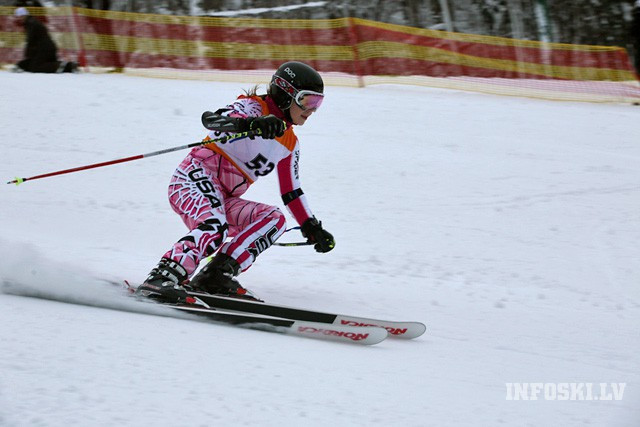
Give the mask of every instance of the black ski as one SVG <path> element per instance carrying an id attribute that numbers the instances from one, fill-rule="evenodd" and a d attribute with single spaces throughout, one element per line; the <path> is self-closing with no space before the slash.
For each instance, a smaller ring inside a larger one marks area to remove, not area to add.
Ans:
<path id="1" fill-rule="evenodd" d="M 388 332 L 383 328 L 373 325 L 364 329 L 359 327 L 346 325 L 342 326 L 327 325 L 319 322 L 305 321 L 255 313 L 225 310 L 220 307 L 213 307 L 205 301 L 194 295 L 185 303 L 174 304 L 164 303 L 151 299 L 136 297 L 142 302 L 149 303 L 203 318 L 219 323 L 267 331 L 312 338 L 368 345 L 380 343 L 388 337 Z M 135 287 L 126 281 L 119 283 L 111 281 L 105 282 L 115 285 L 120 286 L 127 295 L 135 297 Z"/>
<path id="2" fill-rule="evenodd" d="M 351 326 L 340 326 L 328 325 L 316 322 L 308 322 L 290 319 L 240 312 L 235 312 L 206 307 L 195 304 L 160 304 L 169 308 L 210 320 L 214 322 L 291 335 L 369 345 L 378 344 L 388 337 L 386 329 L 374 326 L 363 328 Z"/>
<path id="3" fill-rule="evenodd" d="M 426 326 L 419 322 L 403 322 L 327 313 L 291 307 L 275 305 L 251 300 L 213 295 L 197 292 L 189 292 L 190 295 L 201 300 L 210 306 L 218 309 L 229 310 L 236 312 L 251 313 L 259 315 L 272 316 L 299 321 L 312 322 L 328 325 L 344 327 L 359 327 L 363 328 L 378 327 L 386 329 L 391 337 L 411 339 L 421 336 L 426 330 Z"/>

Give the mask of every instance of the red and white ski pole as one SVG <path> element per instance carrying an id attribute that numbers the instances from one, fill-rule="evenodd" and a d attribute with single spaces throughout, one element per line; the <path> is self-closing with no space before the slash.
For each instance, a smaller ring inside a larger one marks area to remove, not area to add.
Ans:
<path id="1" fill-rule="evenodd" d="M 127 162 L 159 155 L 181 150 L 210 144 L 215 142 L 222 143 L 232 142 L 238 139 L 241 139 L 259 134 L 259 131 L 247 131 L 233 134 L 214 139 L 205 140 L 189 144 L 148 153 L 92 164 L 43 174 L 25 178 L 21 178 L 17 177 L 13 180 L 6 183 L 18 185 L 26 181 L 38 179 L 65 174 L 116 164 Z"/>

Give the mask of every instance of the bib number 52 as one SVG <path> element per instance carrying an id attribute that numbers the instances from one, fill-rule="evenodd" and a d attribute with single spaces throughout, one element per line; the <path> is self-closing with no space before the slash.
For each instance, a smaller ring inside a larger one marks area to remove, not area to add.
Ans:
<path id="1" fill-rule="evenodd" d="M 274 163 L 268 161 L 262 154 L 258 154 L 254 159 L 249 162 L 245 162 L 245 166 L 254 171 L 256 176 L 264 176 L 272 172 L 275 167 Z"/>

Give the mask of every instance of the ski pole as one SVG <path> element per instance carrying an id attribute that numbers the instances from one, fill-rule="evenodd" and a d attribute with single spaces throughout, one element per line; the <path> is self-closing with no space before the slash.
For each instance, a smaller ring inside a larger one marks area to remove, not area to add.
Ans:
<path id="1" fill-rule="evenodd" d="M 305 246 L 314 244 L 312 242 L 304 241 L 300 241 L 298 242 L 284 242 L 282 243 L 276 242 L 272 245 L 279 246 L 288 247 Z M 302 227 L 298 226 L 297 226 L 285 230 L 285 233 L 294 230 L 298 230 Z"/>
<path id="2" fill-rule="evenodd" d="M 26 178 L 21 178 L 17 177 L 13 180 L 6 183 L 18 185 L 26 181 L 44 178 L 59 175 L 76 172 L 89 169 L 101 167 L 155 156 L 181 150 L 205 145 L 217 142 L 220 143 L 234 142 L 236 140 L 256 135 L 260 133 L 259 131 L 250 131 L 232 134 L 216 139 L 204 140 L 197 142 L 144 154 L 136 155 L 109 161 L 92 164 L 73 168 L 34 176 Z"/>
<path id="3" fill-rule="evenodd" d="M 280 243 L 277 242 L 273 244 L 276 246 L 287 247 L 306 246 L 311 245 L 314 243 L 305 241 L 301 241 L 300 242 L 296 242 Z"/>

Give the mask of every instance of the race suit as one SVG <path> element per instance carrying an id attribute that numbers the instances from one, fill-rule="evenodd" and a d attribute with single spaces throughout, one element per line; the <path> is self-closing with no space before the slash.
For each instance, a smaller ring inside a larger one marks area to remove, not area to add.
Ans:
<path id="1" fill-rule="evenodd" d="M 277 170 L 281 195 L 286 207 L 299 225 L 313 216 L 299 183 L 299 144 L 291 123 L 287 123 L 286 132 L 281 136 L 274 139 L 264 139 L 258 136 L 254 139 L 244 138 L 221 143 L 215 142 L 192 150 L 180 164 L 171 178 L 168 194 L 171 206 L 191 231 L 176 243 L 164 256 L 181 264 L 190 276 L 194 273 L 200 261 L 218 250 L 236 260 L 243 272 L 252 265 L 258 255 L 273 244 L 286 230 L 285 215 L 276 207 L 240 198 L 258 178 Z M 221 115 L 242 118 L 263 116 L 273 114 L 284 120 L 284 114 L 269 97 L 249 96 L 240 96 L 235 102 L 216 112 Z M 216 131 L 208 134 L 207 139 L 213 140 L 224 134 Z M 233 238 L 226 242 L 227 237 Z"/>

